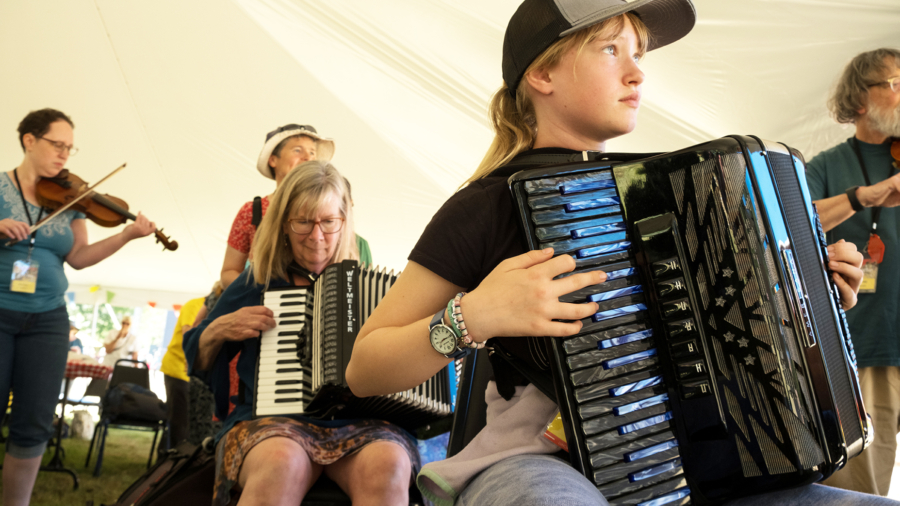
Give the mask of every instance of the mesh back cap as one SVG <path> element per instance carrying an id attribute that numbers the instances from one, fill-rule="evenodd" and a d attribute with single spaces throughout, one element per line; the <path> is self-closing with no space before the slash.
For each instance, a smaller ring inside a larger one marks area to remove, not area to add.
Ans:
<path id="1" fill-rule="evenodd" d="M 691 0 L 525 0 L 511 18 L 504 36 L 502 68 L 503 78 L 513 96 L 528 66 L 546 49 L 560 38 L 608 19 L 631 11 L 635 12 L 646 25 L 650 34 L 649 51 L 667 45 L 685 36 L 695 25 L 696 13 Z"/>

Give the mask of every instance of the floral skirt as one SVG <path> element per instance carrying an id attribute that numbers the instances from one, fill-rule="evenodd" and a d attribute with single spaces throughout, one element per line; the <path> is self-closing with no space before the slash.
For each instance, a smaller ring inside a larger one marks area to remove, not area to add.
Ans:
<path id="1" fill-rule="evenodd" d="M 411 480 L 419 472 L 420 460 L 415 442 L 407 433 L 395 425 L 379 420 L 361 420 L 338 427 L 324 427 L 284 417 L 268 417 L 238 423 L 224 436 L 218 445 L 216 459 L 216 475 L 213 506 L 224 506 L 230 504 L 232 488 L 236 485 L 244 459 L 251 449 L 263 440 L 273 437 L 287 437 L 302 446 L 312 462 L 325 466 L 332 464 L 341 458 L 355 453 L 370 443 L 383 440 L 396 443 L 405 449 L 412 465 Z"/>

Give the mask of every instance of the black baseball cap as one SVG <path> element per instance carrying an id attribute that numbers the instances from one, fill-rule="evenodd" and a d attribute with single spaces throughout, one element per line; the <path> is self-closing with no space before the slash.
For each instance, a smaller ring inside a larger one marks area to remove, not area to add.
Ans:
<path id="1" fill-rule="evenodd" d="M 513 96 L 528 66 L 545 50 L 560 38 L 608 19 L 629 12 L 635 12 L 647 27 L 651 37 L 648 50 L 652 50 L 669 44 L 685 36 L 695 26 L 696 12 L 691 0 L 525 0 L 511 18 L 504 36 L 502 68 L 503 78 Z"/>

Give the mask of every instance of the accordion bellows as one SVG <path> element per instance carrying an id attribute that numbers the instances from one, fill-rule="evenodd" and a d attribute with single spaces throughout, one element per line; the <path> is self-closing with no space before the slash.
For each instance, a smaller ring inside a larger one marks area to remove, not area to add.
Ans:
<path id="1" fill-rule="evenodd" d="M 530 249 L 549 248 L 576 258 L 576 272 L 600 269 L 608 273 L 607 282 L 562 297 L 566 302 L 597 302 L 601 310 L 586 321 L 580 334 L 552 341 L 554 379 L 573 464 L 615 505 L 710 504 L 752 494 L 811 483 L 829 475 L 862 450 L 872 434 L 860 395 L 852 344 L 836 290 L 828 272 L 825 240 L 806 187 L 802 157 L 784 145 L 737 135 L 650 158 L 610 154 L 608 160 L 542 167 L 517 173 L 509 179 Z"/>

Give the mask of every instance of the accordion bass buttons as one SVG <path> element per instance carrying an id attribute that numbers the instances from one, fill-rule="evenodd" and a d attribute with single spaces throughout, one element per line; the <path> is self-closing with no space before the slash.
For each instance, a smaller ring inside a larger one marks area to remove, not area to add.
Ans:
<path id="1" fill-rule="evenodd" d="M 701 379 L 700 380 L 690 381 L 682 383 L 681 387 L 682 391 L 682 398 L 689 399 L 700 396 L 712 394 L 711 389 L 708 379 Z"/>
<path id="2" fill-rule="evenodd" d="M 668 277 L 674 275 L 683 273 L 680 261 L 677 257 L 673 257 L 664 260 L 653 262 L 650 267 L 653 278 Z"/>
<path id="3" fill-rule="evenodd" d="M 683 298 L 677 300 L 661 302 L 661 307 L 663 318 L 667 320 L 678 318 L 683 318 L 688 316 L 692 316 L 691 304 L 687 298 Z"/>
<path id="4" fill-rule="evenodd" d="M 696 357 L 700 355 L 700 349 L 695 338 L 684 341 L 675 343 L 670 346 L 670 353 L 673 359 L 678 359 Z"/>
<path id="5" fill-rule="evenodd" d="M 677 376 L 681 379 L 704 375 L 707 373 L 707 367 L 703 359 L 696 359 L 690 361 L 677 363 L 675 367 Z"/>
<path id="6" fill-rule="evenodd" d="M 681 297 L 685 297 L 688 295 L 686 286 L 683 277 L 668 280 L 656 281 L 656 287 L 657 293 L 660 298 L 677 296 Z"/>

